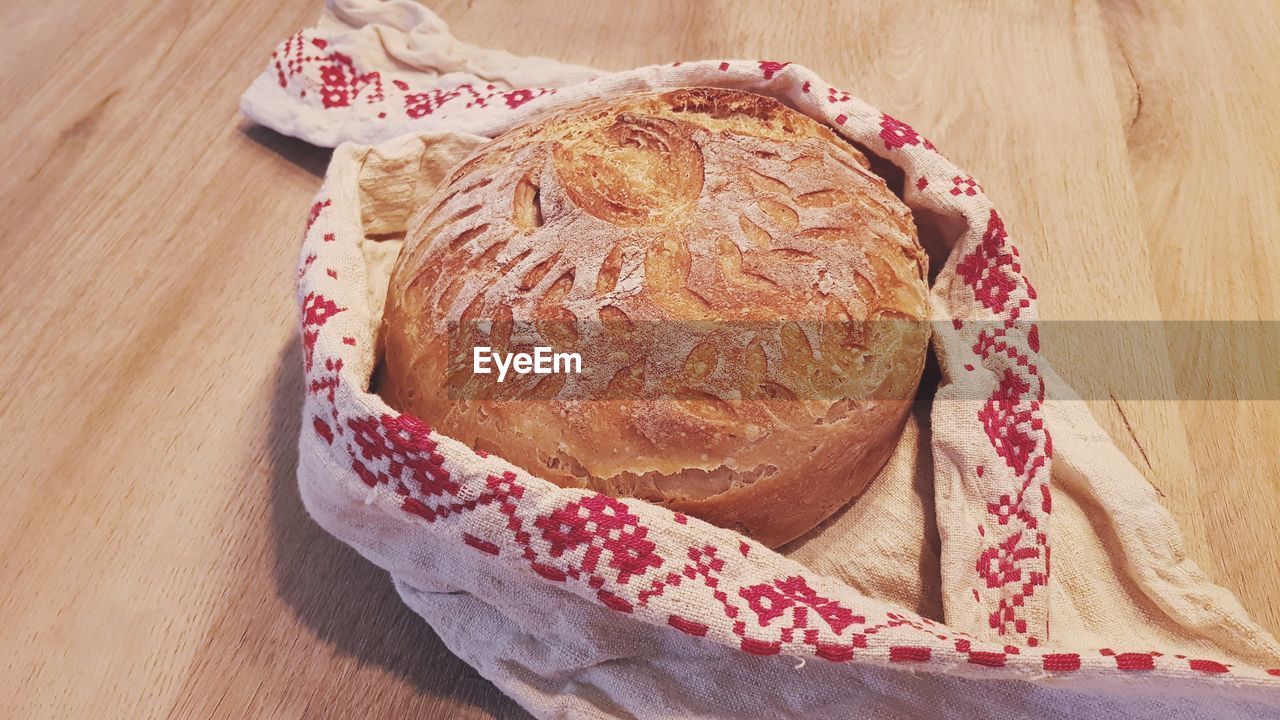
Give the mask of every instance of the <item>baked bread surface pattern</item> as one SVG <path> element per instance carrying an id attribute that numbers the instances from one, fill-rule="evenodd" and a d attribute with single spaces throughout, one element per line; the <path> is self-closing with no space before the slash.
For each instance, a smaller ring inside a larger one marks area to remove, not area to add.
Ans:
<path id="1" fill-rule="evenodd" d="M 908 210 L 869 167 L 865 157 L 822 125 L 770 99 L 740 91 L 694 88 L 600 100 L 516 128 L 482 147 L 451 174 L 410 228 L 392 276 L 384 318 L 386 373 L 382 391 L 391 405 L 419 416 L 440 431 L 559 484 L 658 502 L 777 546 L 809 530 L 860 492 L 892 453 L 919 380 L 927 347 L 926 262 Z M 541 345 L 582 355 L 582 374 L 475 375 L 470 368 L 474 344 L 510 353 Z"/>

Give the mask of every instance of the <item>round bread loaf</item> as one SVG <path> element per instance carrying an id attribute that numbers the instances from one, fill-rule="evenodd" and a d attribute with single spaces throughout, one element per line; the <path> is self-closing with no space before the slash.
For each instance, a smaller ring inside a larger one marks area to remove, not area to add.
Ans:
<path id="1" fill-rule="evenodd" d="M 452 173 L 410 227 L 391 279 L 383 326 L 386 370 L 381 391 L 392 406 L 416 415 L 441 432 L 556 483 L 653 501 L 778 546 L 811 529 L 862 491 L 895 447 L 924 365 L 928 340 L 926 262 L 909 212 L 857 150 L 812 119 L 756 94 L 722 89 L 695 88 L 603 99 L 538 119 L 486 143 Z M 581 374 L 476 374 L 472 365 L 476 345 L 501 354 L 541 346 L 581 355 Z"/>

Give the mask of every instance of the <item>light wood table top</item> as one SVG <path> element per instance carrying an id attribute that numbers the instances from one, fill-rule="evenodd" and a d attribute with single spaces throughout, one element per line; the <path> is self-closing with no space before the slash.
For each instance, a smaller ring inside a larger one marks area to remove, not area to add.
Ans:
<path id="1" fill-rule="evenodd" d="M 0 183 L 0 489 L 0 715 L 8 717 L 303 717 L 516 717 L 523 712 L 448 652 L 425 624 L 399 603 L 385 575 L 313 525 L 300 504 L 294 478 L 302 389 L 292 281 L 305 208 L 324 171 L 329 153 L 252 126 L 237 114 L 238 98 L 278 41 L 315 20 L 316 0 L 208 3 L 57 3 L 11 0 L 0 6 L 0 140 L 8 159 Z M 433 4 L 461 39 L 611 69 L 682 59 L 726 56 L 794 60 L 912 124 L 984 183 L 1020 245 L 1047 319 L 1280 319 L 1280 84 L 1280 5 L 1266 1 L 1230 3 L 1063 0 L 1040 2 L 649 2 L 645 0 L 454 0 Z M 1102 401 L 1089 403 L 1126 453 L 1149 474 L 1184 529 L 1192 556 L 1271 632 L 1280 632 L 1280 402 Z M 1045 351 L 1061 369 L 1085 360 L 1097 348 L 1056 346 Z"/>

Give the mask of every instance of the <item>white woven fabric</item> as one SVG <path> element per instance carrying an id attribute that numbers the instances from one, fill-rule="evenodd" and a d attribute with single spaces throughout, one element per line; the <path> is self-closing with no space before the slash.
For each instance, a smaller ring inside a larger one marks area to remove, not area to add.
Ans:
<path id="1" fill-rule="evenodd" d="M 405 602 L 430 622 L 451 649 L 538 716 L 1005 717 L 1280 717 L 1280 646 L 1185 556 L 1179 531 L 1151 488 L 1038 354 L 1034 296 L 1000 216 L 977 184 L 916 131 L 793 64 L 752 60 L 682 62 L 615 74 L 481 49 L 455 41 L 438 18 L 414 3 L 349 0 L 331 4 L 318 26 L 285 41 L 242 99 L 246 115 L 279 131 L 338 148 L 308 221 L 299 274 L 308 391 L 298 469 L 302 497 L 318 522 L 392 575 Z M 902 169 L 905 201 L 952 249 L 931 294 L 942 379 L 928 416 L 913 418 L 893 460 L 861 500 L 779 554 L 732 533 L 652 505 L 562 489 L 429 430 L 430 420 L 398 415 L 370 391 L 383 294 L 398 244 L 365 238 L 401 232 L 442 175 L 482 141 L 545 111 L 624 91 L 693 85 L 740 88 L 776 97 Z"/>

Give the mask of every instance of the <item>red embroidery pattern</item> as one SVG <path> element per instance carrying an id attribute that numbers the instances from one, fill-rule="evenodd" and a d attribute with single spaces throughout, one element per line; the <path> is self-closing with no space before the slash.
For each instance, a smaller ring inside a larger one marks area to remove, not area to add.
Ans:
<path id="1" fill-rule="evenodd" d="M 321 201 L 317 201 L 312 205 L 307 218 L 304 232 L 309 233 L 314 224 L 317 220 L 322 212 L 331 205 L 331 201 L 327 199 Z"/>
<path id="2" fill-rule="evenodd" d="M 328 423 L 323 419 L 319 417 L 313 417 L 313 427 L 318 436 L 325 440 L 325 443 L 332 444 L 334 439 L 334 435 L 332 430 Z"/>
<path id="3" fill-rule="evenodd" d="M 461 95 L 461 91 L 457 89 L 446 90 L 434 89 L 428 92 L 414 93 L 405 93 L 403 99 L 406 114 L 412 118 L 421 118 L 432 114 L 443 106 Z M 404 85 L 402 89 L 407 90 L 408 86 L 402 82 L 397 81 L 397 86 Z"/>
<path id="4" fill-rule="evenodd" d="M 956 196 L 964 195 L 972 197 L 976 196 L 983 191 L 981 186 L 970 176 L 966 175 L 957 175 L 952 178 L 953 187 L 949 191 L 951 195 Z"/>
<path id="5" fill-rule="evenodd" d="M 310 88 L 318 91 L 323 107 L 329 108 L 350 106 L 363 93 L 365 103 L 374 103 L 382 101 L 384 97 L 380 73 L 374 71 L 363 73 L 358 70 L 351 56 L 335 51 L 325 53 L 329 43 L 322 38 L 308 37 L 303 33 L 298 33 L 285 41 L 272 54 L 272 62 L 280 87 L 289 87 L 291 79 L 313 69 L 314 77 L 310 78 Z M 299 96 L 304 96 L 308 88 L 301 88 Z"/>
<path id="6" fill-rule="evenodd" d="M 271 63 L 278 84 L 301 99 L 318 96 L 320 107 L 330 110 L 348 108 L 358 105 L 384 107 L 389 104 L 399 105 L 404 116 L 413 119 L 420 119 L 434 114 L 459 99 L 464 99 L 463 109 L 491 107 L 490 102 L 500 99 L 503 107 L 513 110 L 536 98 L 556 92 L 554 88 L 530 88 L 507 90 L 491 84 L 480 86 L 467 83 L 449 88 L 431 88 L 415 91 L 407 81 L 394 77 L 387 84 L 379 71 L 362 71 L 352 56 L 328 47 L 330 43 L 307 30 L 289 38 L 272 52 Z M 380 109 L 377 115 L 378 119 L 386 119 L 388 110 Z"/>
<path id="7" fill-rule="evenodd" d="M 443 466 L 443 456 L 436 451 L 437 445 L 430 437 L 430 430 L 418 419 L 405 415 L 384 415 L 376 418 L 349 418 L 346 423 L 353 434 L 348 450 L 353 469 L 368 486 L 389 485 L 406 498 L 405 510 L 434 519 L 437 514 L 447 515 L 458 508 L 450 505 L 427 508 L 423 501 L 429 498 L 456 496 L 461 487 Z"/>
<path id="8" fill-rule="evenodd" d="M 781 63 L 774 61 L 760 60 L 758 63 L 759 67 L 763 74 L 764 80 L 773 79 L 775 74 L 792 63 L 786 62 Z"/>
<path id="9" fill-rule="evenodd" d="M 558 582 L 614 611 L 634 614 L 692 636 L 736 643 L 745 652 L 764 656 L 785 652 L 845 663 L 856 658 L 891 663 L 965 664 L 979 672 L 1060 673 L 1170 670 L 1216 676 L 1237 672 L 1218 660 L 1130 651 L 1048 652 L 1037 649 L 1046 628 L 1030 626 L 1027 609 L 1049 576 L 1047 521 L 1051 509 L 1047 465 L 1053 449 L 1040 412 L 1045 390 L 1035 363 L 1038 341 L 1034 324 L 1024 331 L 1017 321 L 1035 299 L 999 216 L 990 210 L 983 238 L 958 261 L 957 276 L 973 291 L 974 301 L 1002 321 L 996 329 L 978 331 L 972 353 L 998 385 L 976 416 L 1000 462 L 972 470 L 983 486 L 986 520 L 977 529 L 983 545 L 975 560 L 975 601 L 992 592 L 991 628 L 1026 640 L 1023 647 L 981 641 L 914 615 L 890 610 L 829 579 L 794 569 L 769 573 L 768 567 L 785 567 L 785 560 L 732 534 L 644 504 L 555 487 L 509 470 L 501 461 L 457 462 L 440 447 L 448 442 L 415 418 L 389 413 L 354 380 L 344 376 L 344 361 L 355 358 L 351 325 L 334 332 L 324 324 L 343 311 L 330 288 L 337 278 L 309 271 L 318 255 L 332 267 L 331 253 L 351 251 L 352 242 L 315 228 L 329 202 L 320 200 L 310 210 L 300 285 L 312 441 L 351 468 L 350 485 L 370 491 L 372 501 L 393 502 L 406 518 L 446 545 L 450 542 L 505 570 L 516 563 L 549 582 Z M 868 144 L 878 137 L 935 200 L 950 197 L 986 211 L 980 185 L 966 175 L 937 173 L 931 187 L 918 161 L 934 147 L 906 124 L 861 105 L 841 91 L 829 89 L 826 105 L 817 96 L 806 101 L 848 135 Z M 323 39 L 298 36 L 282 46 L 274 60 L 281 84 L 303 93 L 320 86 L 345 88 L 330 101 L 362 102 L 375 94 L 374 78 L 334 56 Z M 429 117 L 447 108 L 516 110 L 547 91 L 464 87 L 416 92 L 396 79 L 376 103 L 403 104 L 406 117 Z M 787 65 L 760 60 L 760 71 L 770 80 Z M 801 68 L 796 81 L 810 82 Z M 677 539 L 700 537 L 694 545 Z"/>
<path id="10" fill-rule="evenodd" d="M 999 214 L 990 209 L 986 229 L 979 244 L 957 264 L 957 274 L 972 290 L 977 301 L 1004 321 L 997 328 L 980 330 L 972 350 L 999 380 L 991 396 L 978 411 L 978 418 L 995 452 L 1012 474 L 980 473 L 991 532 L 979 531 L 985 545 L 977 559 L 975 570 L 987 589 L 996 591 L 995 604 L 988 617 L 989 626 L 1000 635 L 1011 633 L 1024 636 L 1029 645 L 1038 645 L 1047 633 L 1047 621 L 1042 610 L 1034 617 L 1039 625 L 1031 627 L 1029 612 L 1038 589 L 1047 586 L 1049 574 L 1049 549 L 1046 529 L 1051 503 L 1048 473 L 1044 471 L 1052 453 L 1052 441 L 1040 415 L 1046 389 L 1033 357 L 1039 345 L 1034 323 L 1028 328 L 1018 321 L 1036 295 L 1021 273 L 1021 267 Z M 956 188 L 962 184 L 963 176 L 955 176 Z"/>
<path id="11" fill-rule="evenodd" d="M 313 419 L 314 430 L 331 445 L 334 435 L 343 435 L 345 431 L 340 422 L 340 416 L 336 406 L 336 395 L 343 366 L 342 358 L 329 357 L 324 360 L 323 371 L 308 376 L 307 391 L 309 396 L 325 398 L 329 421 L 317 415 Z M 304 334 L 304 344 L 307 339 Z M 309 365 L 306 370 L 312 370 Z M 314 337 L 311 342 L 315 342 Z"/>
<path id="12" fill-rule="evenodd" d="M 316 259 L 316 255 L 312 254 L 309 254 L 304 257 L 297 272 L 297 278 L 299 282 L 309 269 Z"/>
<path id="13" fill-rule="evenodd" d="M 305 370 L 309 371 L 312 365 L 314 349 L 320 328 L 333 316 L 345 310 L 323 296 L 314 292 L 307 294 L 303 301 L 303 317 L 302 326 Z"/>
<path id="14" fill-rule="evenodd" d="M 882 115 L 880 125 L 880 137 L 888 150 L 919 144 L 920 138 L 916 131 L 910 126 L 888 115 Z"/>
<path id="15" fill-rule="evenodd" d="M 333 52 L 323 58 L 320 62 L 328 62 L 319 66 L 322 101 L 325 107 L 342 107 L 350 105 L 364 90 L 369 89 L 364 100 L 368 103 L 380 102 L 384 96 L 379 72 L 359 73 L 350 57 L 341 53 Z"/>
<path id="16" fill-rule="evenodd" d="M 539 517 L 533 524 L 541 531 L 543 539 L 550 543 L 550 557 L 558 558 L 580 547 L 587 548 L 580 566 L 582 572 L 595 573 L 602 554 L 609 557 L 608 566 L 617 571 L 616 583 L 624 585 L 634 576 L 644 575 L 648 569 L 660 567 L 663 560 L 654 552 L 656 545 L 646 538 L 648 529 L 640 525 L 638 517 L 630 513 L 624 503 L 605 495 L 594 495 L 571 503 L 547 516 Z"/>

